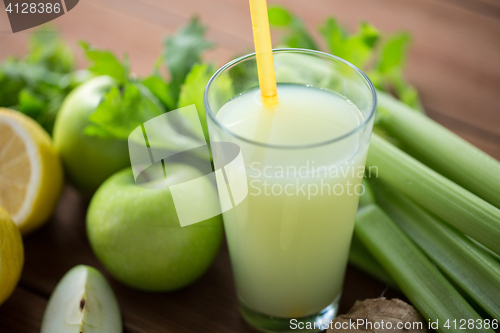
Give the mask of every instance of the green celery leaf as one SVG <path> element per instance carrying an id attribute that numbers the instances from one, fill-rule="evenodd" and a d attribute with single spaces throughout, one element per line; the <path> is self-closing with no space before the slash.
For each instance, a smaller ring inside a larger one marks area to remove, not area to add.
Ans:
<path id="1" fill-rule="evenodd" d="M 420 102 L 420 100 L 418 92 L 413 86 L 409 85 L 405 85 L 402 89 L 398 90 L 398 98 L 404 103 L 408 105 L 417 110 L 423 111 L 423 108 Z"/>
<path id="2" fill-rule="evenodd" d="M 420 102 L 418 91 L 414 87 L 407 83 L 402 74 L 397 71 L 395 71 L 385 75 L 388 83 L 393 86 L 396 97 L 404 103 L 410 106 L 415 110 L 419 111 L 424 112 L 423 108 Z"/>
<path id="3" fill-rule="evenodd" d="M 378 62 L 369 76 L 376 87 L 382 90 L 393 93 L 399 99 L 406 104 L 419 111 L 424 112 L 423 108 L 421 104 L 417 90 L 404 79 L 403 72 L 407 56 L 408 46 L 411 40 L 411 36 L 407 33 L 397 33 L 387 38 L 381 49 Z"/>
<path id="4" fill-rule="evenodd" d="M 165 112 L 160 102 L 153 96 L 149 90 L 139 83 L 128 83 L 121 89 L 118 87 L 114 87 L 105 95 L 103 100 L 97 108 L 95 112 L 89 116 L 89 120 L 93 123 L 85 128 L 85 134 L 91 136 L 97 136 L 107 138 L 127 139 L 132 130 L 149 120 Z"/>
<path id="5" fill-rule="evenodd" d="M 403 70 L 407 54 L 408 45 L 411 39 L 409 33 L 398 33 L 388 37 L 380 48 L 381 33 L 373 26 L 365 22 L 360 23 L 357 33 L 349 34 L 338 23 L 334 18 L 330 17 L 325 22 L 319 29 L 328 47 L 329 52 L 352 63 L 366 72 L 376 88 L 395 94 L 400 100 L 418 110 L 423 111 L 416 89 L 407 83 L 403 76 Z"/>
<path id="6" fill-rule="evenodd" d="M 377 65 L 377 70 L 381 73 L 388 73 L 394 71 L 399 71 L 401 72 L 404 66 L 407 55 L 407 51 L 411 38 L 408 33 L 402 32 L 404 33 L 398 33 L 391 36 L 386 40 L 382 48 L 379 61 Z"/>
<path id="7" fill-rule="evenodd" d="M 292 22 L 293 18 L 293 15 L 286 9 L 284 7 L 273 5 L 268 8 L 268 14 L 270 26 L 271 25 L 275 27 L 285 27 L 289 26 Z"/>
<path id="8" fill-rule="evenodd" d="M 418 110 L 423 111 L 416 89 L 407 83 L 403 76 L 403 70 L 407 54 L 407 49 L 411 39 L 409 33 L 398 33 L 386 38 L 384 43 L 380 45 L 383 36 L 374 26 L 366 22 L 361 22 L 356 33 L 349 34 L 337 21 L 334 17 L 328 17 L 318 30 L 322 36 L 327 47 L 327 52 L 346 60 L 366 72 L 376 88 L 392 93 L 405 103 Z M 318 49 L 311 36 L 301 21 L 283 6 L 269 6 L 269 20 L 271 26 L 284 32 L 281 43 L 289 47 L 296 47 Z"/>
<path id="9" fill-rule="evenodd" d="M 385 90 L 384 87 L 384 75 L 383 75 L 376 70 L 374 68 L 366 73 L 369 78 L 374 86 L 376 88 L 380 90 Z"/>
<path id="10" fill-rule="evenodd" d="M 346 33 L 333 17 L 329 17 L 322 26 L 319 27 L 319 30 L 325 41 L 328 47 L 328 51 L 332 54 L 345 59 L 345 60 L 349 60 L 345 58 L 348 52 L 346 48 Z"/>
<path id="11" fill-rule="evenodd" d="M 369 62 L 374 56 L 374 52 L 376 44 L 379 39 L 380 35 L 379 31 L 375 27 L 363 21 L 355 34 L 349 35 L 346 32 L 338 23 L 334 18 L 328 18 L 323 25 L 319 29 L 325 40 L 329 49 L 329 52 L 352 63 L 363 70 Z"/>
<path id="12" fill-rule="evenodd" d="M 366 22 L 362 22 L 358 28 L 358 31 L 347 39 L 347 49 L 349 52 L 349 61 L 358 67 L 364 69 L 370 61 L 374 56 L 374 52 L 376 44 L 379 39 L 380 35 L 379 31 L 374 27 Z"/>
<path id="13" fill-rule="evenodd" d="M 380 38 L 380 33 L 378 29 L 377 29 L 372 25 L 366 22 L 362 22 L 359 27 L 359 29 L 357 34 L 361 36 L 364 43 L 365 44 L 370 47 L 374 48 L 377 42 Z"/>
<path id="14" fill-rule="evenodd" d="M 213 44 L 205 38 L 205 34 L 206 28 L 200 24 L 197 18 L 192 18 L 188 24 L 180 29 L 174 36 L 166 38 L 164 45 L 164 57 L 171 76 L 171 81 L 169 86 L 171 99 L 173 100 L 174 104 L 177 103 L 179 93 L 183 82 L 194 64 L 200 62 L 202 52 L 207 49 L 211 48 Z"/>
<path id="15" fill-rule="evenodd" d="M 111 51 L 107 50 L 100 50 L 92 48 L 88 43 L 81 41 L 80 44 L 84 50 L 86 58 L 92 63 L 87 69 L 97 75 L 107 75 L 117 80 L 121 84 L 123 85 L 127 83 L 129 76 L 129 70 L 128 61 L 126 57 L 122 64 L 117 58 Z"/>
<path id="16" fill-rule="evenodd" d="M 313 38 L 308 31 L 302 20 L 294 15 L 284 7 L 276 5 L 271 5 L 268 9 L 268 13 L 270 25 L 275 28 L 279 28 L 284 30 L 285 34 L 282 42 L 285 46 L 293 48 L 303 48 L 317 50 L 319 49 Z"/>

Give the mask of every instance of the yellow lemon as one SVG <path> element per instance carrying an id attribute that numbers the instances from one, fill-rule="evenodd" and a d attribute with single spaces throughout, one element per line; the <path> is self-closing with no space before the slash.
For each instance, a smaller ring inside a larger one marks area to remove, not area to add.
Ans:
<path id="1" fill-rule="evenodd" d="M 51 139 L 47 132 L 37 123 L 32 119 L 25 115 L 16 111 L 0 108 L 0 204 L 10 215 L 23 235 L 41 226 L 51 215 L 57 203 L 63 184 L 63 175 L 61 163 L 52 145 Z"/>
<path id="2" fill-rule="evenodd" d="M 0 305 L 12 294 L 19 280 L 24 262 L 24 253 L 22 239 L 20 232 L 6 211 L 0 207 Z"/>

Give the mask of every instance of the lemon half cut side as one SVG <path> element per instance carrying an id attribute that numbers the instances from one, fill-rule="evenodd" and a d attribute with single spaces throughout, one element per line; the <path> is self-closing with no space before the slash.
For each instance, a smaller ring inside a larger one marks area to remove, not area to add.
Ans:
<path id="1" fill-rule="evenodd" d="M 40 227 L 51 215 L 57 203 L 63 184 L 63 176 L 61 163 L 52 145 L 51 139 L 47 132 L 34 120 L 19 112 L 0 108 L 0 206 L 4 207 L 11 216 L 13 221 L 19 228 L 22 234 L 26 234 Z"/>

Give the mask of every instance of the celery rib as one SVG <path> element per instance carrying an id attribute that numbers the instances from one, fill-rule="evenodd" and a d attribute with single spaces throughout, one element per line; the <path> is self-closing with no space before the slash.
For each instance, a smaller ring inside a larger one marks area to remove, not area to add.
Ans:
<path id="1" fill-rule="evenodd" d="M 380 282 L 397 290 L 397 286 L 394 282 L 373 257 L 355 234 L 353 234 L 349 254 L 349 263 L 358 269 L 374 278 Z M 359 199 L 359 207 L 367 206 L 371 204 L 375 204 L 375 196 L 367 179 L 364 177 L 362 184 L 364 190 Z"/>
<path id="2" fill-rule="evenodd" d="M 349 263 L 358 269 L 369 275 L 385 285 L 387 285 L 396 290 L 398 289 L 397 285 L 394 282 L 370 253 L 354 233 L 351 244 L 349 255 Z"/>
<path id="3" fill-rule="evenodd" d="M 462 330 L 458 327 L 445 328 L 444 324 L 448 321 L 464 319 L 469 320 L 479 321 L 483 320 L 479 315 L 465 300 L 443 275 L 420 250 L 377 205 L 370 205 L 360 210 L 356 218 L 355 231 L 363 243 L 396 283 L 422 315 L 427 319 L 434 321 L 438 320 L 439 325 L 438 332 L 466 332 L 470 330 Z M 475 332 L 494 332 L 490 329 L 477 328 Z"/>
<path id="4" fill-rule="evenodd" d="M 428 213 L 408 198 L 394 191 L 380 181 L 376 181 L 371 184 L 376 195 L 377 203 L 392 219 L 426 254 L 438 267 L 479 305 L 494 318 L 500 319 L 500 264 L 487 253 L 475 245 L 472 241 L 452 227 L 444 223 Z"/>
<path id="5" fill-rule="evenodd" d="M 496 253 L 500 255 L 500 210 L 431 169 L 373 133 L 367 159 L 367 168 L 372 173 L 377 172 L 377 176 L 399 191 L 405 194 L 416 202 L 465 234 L 472 237 Z"/>
<path id="6" fill-rule="evenodd" d="M 500 209 L 500 163 L 495 159 L 436 122 L 411 108 L 383 92 L 378 92 L 379 115 L 376 122 L 392 136 L 402 143 L 405 151 L 433 169 Z"/>
<path id="7" fill-rule="evenodd" d="M 375 197 L 367 178 L 363 178 L 362 184 L 363 188 L 363 192 L 359 197 L 359 202 L 358 207 L 362 207 L 375 203 Z"/>

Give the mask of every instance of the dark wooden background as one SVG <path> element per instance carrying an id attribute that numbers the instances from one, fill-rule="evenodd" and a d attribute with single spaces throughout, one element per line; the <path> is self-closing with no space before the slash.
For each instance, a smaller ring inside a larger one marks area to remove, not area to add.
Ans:
<path id="1" fill-rule="evenodd" d="M 309 27 L 317 27 L 327 15 L 335 15 L 342 24 L 354 29 L 360 21 L 367 20 L 385 32 L 404 30 L 410 31 L 414 38 L 406 72 L 408 79 L 419 89 L 427 114 L 493 156 L 500 160 L 500 0 L 280 0 L 269 3 L 282 3 L 301 16 Z M 76 8 L 53 22 L 62 32 L 63 37 L 76 48 L 77 40 L 86 40 L 97 46 L 109 48 L 119 54 L 128 53 L 134 73 L 147 75 L 160 52 L 163 37 L 171 33 L 195 14 L 209 27 L 208 35 L 219 47 L 207 53 L 206 59 L 221 65 L 236 55 L 252 49 L 252 36 L 247 0 L 81 0 Z M 47 301 L 54 287 L 67 270 L 78 264 L 92 265 L 104 271 L 91 251 L 86 239 L 84 222 L 86 205 L 72 188 L 67 186 L 54 217 L 44 228 L 25 238 L 26 262 L 21 281 L 14 294 L 0 309 L 0 333 L 25 333 L 38 332 Z M 140 333 L 171 332 L 253 332 L 238 315 L 227 250 L 225 244 L 215 263 L 199 281 L 183 291 L 165 294 L 154 294 L 135 291 L 121 285 L 107 276 L 118 298 L 122 310 L 126 332 Z M 385 287 L 352 268 L 348 268 L 341 311 L 346 311 L 356 299 L 381 296 Z M 0 61 L 9 55 L 23 55 L 26 49 L 26 41 L 30 31 L 11 33 L 4 7 L 0 5 Z M 395 296 L 394 292 L 388 290 L 388 296 Z M 80 51 L 78 60 L 83 64 Z"/>

